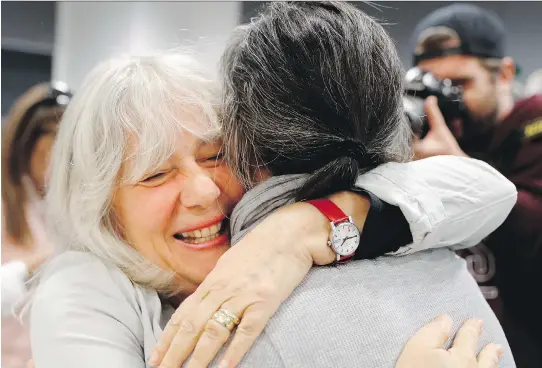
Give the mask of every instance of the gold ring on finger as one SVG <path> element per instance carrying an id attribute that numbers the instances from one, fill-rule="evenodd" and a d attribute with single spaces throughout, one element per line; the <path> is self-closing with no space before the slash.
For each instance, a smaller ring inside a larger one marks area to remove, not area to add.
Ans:
<path id="1" fill-rule="evenodd" d="M 221 307 L 219 311 L 220 311 L 228 316 L 235 324 L 235 325 L 239 325 L 240 321 L 240 320 L 235 314 L 231 312 L 226 309 L 222 308 Z"/>
<path id="2" fill-rule="evenodd" d="M 231 317 L 230 313 L 226 311 L 225 313 L 223 309 L 221 309 L 214 313 L 214 314 L 212 318 L 213 320 L 227 329 L 231 332 L 237 323 L 235 321 L 239 319 L 233 315 L 234 319 Z"/>

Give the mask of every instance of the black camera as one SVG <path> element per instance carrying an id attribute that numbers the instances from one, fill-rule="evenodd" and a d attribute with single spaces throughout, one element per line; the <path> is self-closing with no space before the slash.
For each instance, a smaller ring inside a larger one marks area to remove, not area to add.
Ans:
<path id="1" fill-rule="evenodd" d="M 407 71 L 405 78 L 405 95 L 403 99 L 404 110 L 415 134 L 421 138 L 425 136 L 429 129 L 424 107 L 424 100 L 430 96 L 436 96 L 438 101 L 438 105 L 442 113 L 447 124 L 458 118 L 465 121 L 468 115 L 467 109 L 462 98 L 462 87 L 454 86 L 449 79 L 440 80 L 430 72 L 426 72 L 417 67 L 414 67 Z"/>

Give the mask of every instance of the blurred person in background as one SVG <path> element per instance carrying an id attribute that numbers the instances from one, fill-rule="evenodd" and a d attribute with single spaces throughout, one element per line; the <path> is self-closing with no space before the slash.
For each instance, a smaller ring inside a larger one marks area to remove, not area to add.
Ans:
<path id="1" fill-rule="evenodd" d="M 513 85 L 516 73 L 514 60 L 505 54 L 505 28 L 502 22 L 494 13 L 469 4 L 454 4 L 434 11 L 419 22 L 413 34 L 414 50 L 414 64 L 442 79 L 450 79 L 454 85 L 461 86 L 469 118 L 462 121 L 447 122 L 447 126 L 435 126 L 428 115 L 430 130 L 426 136 L 415 143 L 414 148 L 418 158 L 439 155 L 472 156 L 490 163 L 515 184 L 518 190 L 518 201 L 505 223 L 479 245 L 464 254 L 470 264 L 471 272 L 482 288 L 501 321 L 520 367 L 542 367 L 541 349 L 542 301 L 536 290 L 542 278 L 542 95 L 536 95 L 514 102 Z"/>
<path id="2" fill-rule="evenodd" d="M 157 340 L 167 334 L 163 329 L 171 317 L 171 327 L 184 326 L 180 331 L 200 335 L 204 344 L 197 346 L 190 366 L 204 366 L 224 341 L 206 335 L 214 331 L 223 338 L 235 324 L 230 313 L 239 315 L 237 350 L 228 356 L 233 359 L 250 347 L 252 341 L 243 339 L 243 333 L 265 326 L 274 312 L 301 282 L 314 263 L 329 264 L 338 259 L 327 243 L 331 229 L 330 220 L 309 203 L 296 203 L 277 210 L 230 248 L 229 218 L 245 190 L 224 160 L 215 84 L 189 56 L 175 53 L 159 53 L 151 56 L 114 58 L 97 66 L 88 76 L 64 115 L 53 151 L 47 199 L 52 229 L 60 253 L 43 268 L 31 305 L 30 320 L 33 357 L 37 367 L 146 367 L 150 363 Z M 467 246 L 504 220 L 503 214 L 515 200 L 515 190 L 508 180 L 486 164 L 475 160 L 452 158 L 456 169 L 470 173 L 465 181 L 455 182 L 458 190 L 448 190 L 457 173 L 413 169 L 421 163 L 404 163 L 407 177 L 425 188 L 434 195 L 416 195 L 414 188 L 388 187 L 374 183 L 386 173 L 369 176 L 374 196 L 389 195 L 404 214 L 408 236 L 402 243 L 393 243 L 395 251 L 403 245 L 409 251 L 459 244 Z M 385 254 L 370 247 L 395 231 L 396 223 L 386 210 L 384 219 L 378 219 L 379 209 L 368 211 L 365 197 L 347 193 L 333 198 L 361 229 L 360 246 L 353 257 Z M 473 313 L 471 317 L 483 318 L 486 325 L 482 339 L 502 344 L 505 363 L 513 360 L 494 317 Z M 177 342 L 167 359 L 190 353 L 194 347 Z M 440 167 L 447 158 L 435 158 L 420 164 Z M 417 329 L 440 313 L 419 317 Z M 462 231 L 466 222 L 484 224 L 468 232 Z M 223 296 L 234 305 L 215 305 Z M 397 358 L 409 336 L 396 347 Z M 362 314 L 364 305 L 360 303 L 354 307 Z M 471 321 L 470 331 L 481 326 Z M 495 189 L 493 193 L 485 190 L 485 184 Z M 479 181 L 481 186 L 471 186 L 471 181 Z"/>
<path id="3" fill-rule="evenodd" d="M 44 228 L 43 199 L 49 158 L 60 120 L 71 95 L 61 83 L 42 83 L 31 88 L 20 97 L 13 105 L 4 124 L 2 135 L 2 264 L 0 269 L 2 292 L 2 367 L 19 367 L 24 365 L 29 356 L 29 343 L 27 333 L 13 315 L 17 303 L 21 302 L 27 291 L 26 282 L 30 275 L 47 257 L 52 251 L 52 247 L 47 238 Z"/>
<path id="4" fill-rule="evenodd" d="M 542 69 L 538 69 L 536 70 L 530 74 L 526 80 L 524 93 L 526 98 L 527 97 L 533 96 L 538 94 L 542 94 Z"/>

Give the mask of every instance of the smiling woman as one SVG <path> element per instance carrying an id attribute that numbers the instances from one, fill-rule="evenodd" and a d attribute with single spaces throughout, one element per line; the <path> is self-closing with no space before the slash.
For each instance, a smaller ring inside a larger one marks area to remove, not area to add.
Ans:
<path id="1" fill-rule="evenodd" d="M 177 149 L 169 159 L 135 183 L 128 180 L 121 183 L 114 193 L 113 210 L 116 214 L 124 238 L 142 255 L 161 268 L 175 270 L 179 283 L 200 284 L 208 273 L 213 269 L 218 259 L 229 247 L 228 225 L 226 219 L 243 194 L 243 187 L 234 179 L 225 163 L 220 156 L 220 147 L 219 143 L 202 141 L 191 133 L 179 133 Z M 121 175 L 128 170 L 121 169 Z M 185 211 L 179 211 L 179 204 Z M 183 121 L 187 121 L 191 117 L 187 116 Z M 130 167 L 130 161 L 125 166 Z"/>
<path id="2" fill-rule="evenodd" d="M 220 149 L 217 139 L 219 131 L 215 102 L 215 85 L 188 56 L 176 52 L 156 57 L 121 57 L 104 62 L 93 71 L 73 101 L 73 107 L 67 111 L 53 156 L 48 206 L 55 221 L 51 225 L 60 242 L 73 250 L 87 250 L 120 266 L 134 281 L 167 293 L 180 286 L 194 288 L 212 268 L 218 258 L 228 248 L 228 242 L 197 251 L 175 238 L 174 234 L 207 226 L 206 222 L 216 220 L 229 214 L 243 192 L 223 163 L 214 159 Z M 172 277 L 181 283 L 173 286 Z M 179 201 L 184 210 L 179 212 Z"/>
<path id="3" fill-rule="evenodd" d="M 172 337 L 179 330 L 183 338 L 173 341 L 171 351 L 184 357 L 189 355 L 203 328 L 218 335 L 204 334 L 192 366 L 206 365 L 229 336 L 230 328 L 239 323 L 236 336 L 248 337 L 237 351 L 237 361 L 277 309 L 304 279 L 313 264 L 331 264 L 337 256 L 326 244 L 331 230 L 330 221 L 307 202 L 291 204 L 274 212 L 230 248 L 230 228 L 235 228 L 233 212 L 245 192 L 223 157 L 215 85 L 189 56 L 173 52 L 143 57 L 128 56 L 114 58 L 99 65 L 90 74 L 65 113 L 53 151 L 51 173 L 47 198 L 50 229 L 60 253 L 42 270 L 30 309 L 32 350 L 37 367 L 88 367 L 141 368 L 151 365 L 154 347 L 161 353 L 157 340 Z M 468 191 L 468 201 L 459 189 L 450 200 L 451 189 L 428 191 L 445 215 L 434 219 L 434 206 L 424 197 L 402 195 L 413 188 L 387 187 L 374 179 L 393 175 L 391 170 L 369 177 L 366 184 L 398 206 L 387 205 L 366 190 L 359 194 L 340 192 L 329 196 L 354 222 L 362 232 L 359 258 L 380 255 L 412 242 L 409 249 L 417 250 L 454 244 L 470 244 L 498 224 L 514 196 L 514 189 L 493 170 L 474 161 L 456 161 L 455 167 L 467 176 L 466 183 L 477 180 L 492 186 L 492 190 Z M 473 221 L 471 214 L 482 202 L 490 212 L 476 212 L 487 224 L 464 236 L 458 234 L 457 201 L 468 203 L 461 214 L 464 221 Z M 432 183 L 422 178 L 433 174 L 433 170 L 415 171 L 406 163 L 402 173 L 407 182 L 427 188 L 442 186 L 440 180 Z M 438 178 L 445 181 L 458 174 L 452 170 L 437 173 Z M 162 365 L 178 366 L 179 356 L 167 356 Z M 183 312 L 198 307 L 191 320 L 183 317 Z M 386 219 L 378 222 L 380 208 L 385 208 Z M 231 308 L 219 309 L 224 300 L 233 303 Z M 503 211 L 494 210 L 504 199 Z M 394 234 L 406 229 L 407 236 Z M 202 346 L 209 356 L 201 357 Z M 258 179 L 266 178 L 263 169 Z M 449 231 L 443 235 L 441 226 Z"/>

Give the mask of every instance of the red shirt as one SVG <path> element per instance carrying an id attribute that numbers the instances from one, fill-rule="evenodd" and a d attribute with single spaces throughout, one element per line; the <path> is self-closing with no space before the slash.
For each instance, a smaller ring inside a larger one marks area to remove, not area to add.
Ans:
<path id="1" fill-rule="evenodd" d="M 538 95 L 517 102 L 508 117 L 495 127 L 488 141 L 489 145 L 484 148 L 485 154 L 483 159 L 495 167 L 517 186 L 518 199 L 514 208 L 505 222 L 479 246 L 470 251 L 471 262 L 468 262 L 472 273 L 482 286 L 487 298 L 493 306 L 498 305 L 490 301 L 501 297 L 503 309 L 496 308 L 497 315 L 501 318 L 507 318 L 532 330 L 534 338 L 542 340 L 540 333 L 542 326 L 542 298 L 538 289 L 542 282 L 542 95 Z M 478 257 L 476 261 L 474 255 Z"/>

